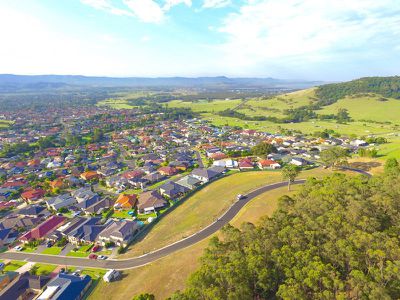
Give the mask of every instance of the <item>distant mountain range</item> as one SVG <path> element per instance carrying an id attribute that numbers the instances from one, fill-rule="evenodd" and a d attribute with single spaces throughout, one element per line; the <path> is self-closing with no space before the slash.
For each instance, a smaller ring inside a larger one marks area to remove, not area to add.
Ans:
<path id="1" fill-rule="evenodd" d="M 322 82 L 316 81 L 290 80 L 286 80 L 271 78 L 229 78 L 224 76 L 212 77 L 199 77 L 195 78 L 179 77 L 162 77 L 156 78 L 134 77 L 116 78 L 118 77 L 95 77 L 76 75 L 22 75 L 0 74 L 0 91 L 11 91 L 19 89 L 53 89 L 77 86 L 84 87 L 120 87 L 143 88 L 169 87 L 182 88 L 204 88 L 219 89 L 262 88 L 301 89 L 322 84 Z"/>

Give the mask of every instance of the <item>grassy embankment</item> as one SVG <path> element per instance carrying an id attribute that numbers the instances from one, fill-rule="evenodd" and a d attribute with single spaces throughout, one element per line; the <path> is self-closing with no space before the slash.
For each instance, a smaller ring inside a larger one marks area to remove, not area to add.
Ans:
<path id="1" fill-rule="evenodd" d="M 144 240 L 133 246 L 130 253 L 123 255 L 126 257 L 141 254 L 141 249 L 149 249 L 158 248 L 165 244 L 182 238 L 181 232 L 193 232 L 213 221 L 208 211 L 217 211 L 216 206 L 222 211 L 228 207 L 237 193 L 250 191 L 258 187 L 269 183 L 281 181 L 281 172 L 248 172 L 235 174 L 217 181 L 195 194 L 183 204 L 161 220 L 147 236 Z M 184 288 L 187 277 L 198 267 L 198 260 L 208 243 L 209 238 L 198 243 L 145 266 L 135 269 L 124 271 L 126 279 L 109 284 L 100 282 L 89 298 L 94 299 L 101 297 L 111 297 L 115 299 L 128 299 L 139 293 L 148 292 L 155 294 L 157 299 L 164 299 L 176 290 Z M 249 202 L 231 222 L 235 227 L 244 222 L 257 222 L 262 216 L 271 215 L 276 208 L 279 197 L 288 193 L 287 188 L 283 187 L 261 195 Z M 320 168 L 302 172 L 300 178 L 315 177 L 321 177 L 332 172 Z M 298 190 L 301 186 L 293 186 L 291 194 Z M 208 223 L 204 221 L 200 216 L 208 217 Z"/>

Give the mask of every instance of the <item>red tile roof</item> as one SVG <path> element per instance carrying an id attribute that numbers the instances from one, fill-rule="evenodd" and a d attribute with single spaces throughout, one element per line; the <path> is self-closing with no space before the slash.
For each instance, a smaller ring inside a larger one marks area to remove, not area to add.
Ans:
<path id="1" fill-rule="evenodd" d="M 39 225 L 23 235 L 20 239 L 20 240 L 25 241 L 29 241 L 35 239 L 40 239 L 42 238 L 54 230 L 63 223 L 66 218 L 61 216 L 53 216 L 48 219 Z"/>

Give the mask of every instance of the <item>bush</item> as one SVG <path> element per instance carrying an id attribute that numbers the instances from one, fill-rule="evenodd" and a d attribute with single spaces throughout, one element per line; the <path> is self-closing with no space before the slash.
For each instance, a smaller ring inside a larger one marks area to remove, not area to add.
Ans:
<path id="1" fill-rule="evenodd" d="M 126 252 L 126 248 L 122 246 L 119 247 L 117 252 L 119 253 L 117 254 L 122 254 Z"/>
<path id="2" fill-rule="evenodd" d="M 105 243 L 105 247 L 107 248 L 115 246 L 115 243 L 111 241 Z"/>

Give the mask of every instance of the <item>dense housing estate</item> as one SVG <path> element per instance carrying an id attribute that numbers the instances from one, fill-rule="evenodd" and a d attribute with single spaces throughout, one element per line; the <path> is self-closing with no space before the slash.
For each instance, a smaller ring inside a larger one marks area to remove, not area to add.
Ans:
<path id="1" fill-rule="evenodd" d="M 306 167 L 314 164 L 322 150 L 338 145 L 351 151 L 368 146 L 364 141 L 345 138 L 316 138 L 301 136 L 289 136 L 227 126 L 217 127 L 199 119 L 181 120 L 164 119 L 162 114 L 150 114 L 133 109 L 116 111 L 108 108 L 88 107 L 81 109 L 54 110 L 53 115 L 36 114 L 32 111 L 19 111 L 23 118 L 13 119 L 13 114 L 7 113 L 3 116 L 15 122 L 11 128 L 0 132 L 0 151 L 9 144 L 26 145 L 42 145 L 23 151 L 11 152 L 0 159 L 0 247 L 11 249 L 28 247 L 38 252 L 38 245 L 49 247 L 56 245 L 63 249 L 70 249 L 67 255 L 75 255 L 86 246 L 85 256 L 97 258 L 96 250 L 115 256 L 116 250 L 126 248 L 143 229 L 179 201 L 184 201 L 186 196 L 215 180 L 232 172 L 275 170 L 287 164 Z M 18 295 L 18 286 L 26 286 L 27 291 L 38 295 L 38 299 L 66 299 L 66 295 L 80 299 L 90 285 L 91 277 L 67 274 L 61 274 L 51 279 L 31 276 L 27 273 L 16 276 L 10 274 L 8 288 L 0 291 L 6 295 Z M 252 154 L 253 147 L 262 143 L 273 145 L 274 152 L 262 154 Z M 91 142 L 71 139 L 71 135 L 85 138 Z M 104 260 L 108 256 L 100 255 Z"/>

